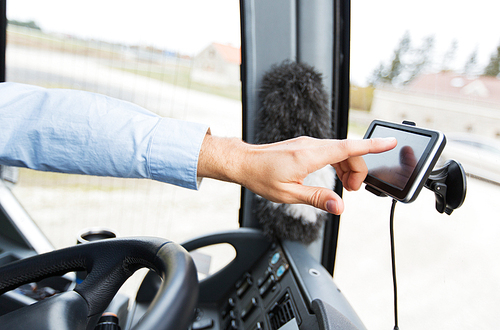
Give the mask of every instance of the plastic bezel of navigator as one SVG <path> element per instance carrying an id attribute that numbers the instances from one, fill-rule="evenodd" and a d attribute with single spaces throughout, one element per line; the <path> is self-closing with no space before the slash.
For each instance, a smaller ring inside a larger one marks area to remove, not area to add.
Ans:
<path id="1" fill-rule="evenodd" d="M 420 157 L 417 161 L 417 164 L 404 187 L 400 188 L 383 180 L 371 173 L 371 169 L 366 157 L 387 157 L 387 153 L 396 152 L 406 145 L 414 147 L 410 144 L 401 145 L 401 141 L 398 141 L 398 146 L 394 149 L 390 151 L 378 154 L 370 154 L 364 157 L 367 164 L 369 173 L 364 181 L 367 189 L 380 196 L 387 195 L 395 199 L 404 203 L 409 203 L 415 200 L 436 163 L 446 143 L 446 138 L 441 132 L 433 130 L 421 128 L 405 124 L 399 124 L 377 120 L 375 120 L 370 125 L 363 139 L 375 137 L 397 137 L 394 135 L 405 136 L 425 137 L 429 138 Z M 380 133 L 379 127 L 384 127 Z M 399 140 L 405 140 L 400 138 Z"/>

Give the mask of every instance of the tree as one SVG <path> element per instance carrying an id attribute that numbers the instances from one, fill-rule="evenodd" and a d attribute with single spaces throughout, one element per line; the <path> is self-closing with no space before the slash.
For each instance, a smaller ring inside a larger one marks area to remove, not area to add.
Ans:
<path id="1" fill-rule="evenodd" d="M 443 58 L 443 61 L 441 65 L 441 71 L 449 71 L 451 70 L 451 66 L 454 60 L 455 60 L 456 52 L 458 48 L 458 42 L 455 38 L 451 43 L 450 47 L 445 54 Z"/>
<path id="2" fill-rule="evenodd" d="M 490 61 L 486 67 L 483 73 L 483 75 L 497 77 L 500 73 L 500 44 L 498 47 L 497 45 L 496 53 L 493 53 L 490 58 Z"/>
<path id="3" fill-rule="evenodd" d="M 390 65 L 386 68 L 382 62 L 379 67 L 374 70 L 370 83 L 372 85 L 376 85 L 380 83 L 393 83 L 396 78 L 402 73 L 404 66 L 402 60 L 410 48 L 411 41 L 409 32 L 406 31 L 399 43 L 397 47 L 394 51 L 394 54 Z"/>
<path id="4" fill-rule="evenodd" d="M 380 63 L 378 67 L 373 70 L 371 77 L 368 78 L 368 84 L 371 86 L 375 86 L 382 82 L 383 77 L 386 75 L 384 71 L 384 64 L 382 63 Z"/>
<path id="5" fill-rule="evenodd" d="M 468 58 L 464 66 L 464 74 L 467 75 L 476 75 L 477 73 L 477 54 L 478 52 L 477 47 L 471 54 Z"/>
<path id="6" fill-rule="evenodd" d="M 412 47 L 410 33 L 406 31 L 395 50 L 390 65 L 386 66 L 382 63 L 374 70 L 370 79 L 369 80 L 370 85 L 374 86 L 380 83 L 389 83 L 395 86 L 401 86 L 405 85 L 411 81 L 429 64 L 434 44 L 434 36 L 430 36 L 425 39 L 420 47 Z"/>
<path id="7" fill-rule="evenodd" d="M 387 75 L 383 77 L 383 82 L 394 82 L 403 72 L 405 68 L 404 59 L 411 48 L 411 40 L 410 35 L 408 31 L 406 31 L 401 40 L 398 46 L 394 52 L 394 56 L 388 71 Z"/>
<path id="8" fill-rule="evenodd" d="M 36 22 L 31 20 L 29 21 L 22 21 L 12 20 L 8 20 L 8 24 L 13 25 L 21 26 L 33 29 L 40 30 L 42 30 L 41 29 Z"/>
<path id="9" fill-rule="evenodd" d="M 412 80 L 420 74 L 431 61 L 431 58 L 435 40 L 434 36 L 429 36 L 424 39 L 421 47 L 414 49 L 412 58 L 408 65 L 410 70 L 408 70 L 410 75 L 405 82 L 406 83 Z"/>

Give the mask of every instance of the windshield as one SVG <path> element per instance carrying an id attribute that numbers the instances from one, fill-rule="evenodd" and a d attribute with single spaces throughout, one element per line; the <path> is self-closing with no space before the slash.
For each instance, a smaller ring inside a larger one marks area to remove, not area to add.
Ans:
<path id="1" fill-rule="evenodd" d="M 499 73 L 500 39 L 498 32 L 499 2 L 477 0 L 473 6 L 444 0 L 411 2 L 352 0 L 351 32 L 351 81 L 349 138 L 361 138 L 372 120 L 377 119 L 400 123 L 404 120 L 413 121 L 419 126 L 439 130 L 449 137 L 438 166 L 449 159 L 459 160 L 468 174 L 468 189 L 464 205 L 449 216 L 436 212 L 434 193 L 424 188 L 416 201 L 410 204 L 397 203 L 395 214 L 395 235 L 400 327 L 406 329 L 465 329 L 474 327 L 495 328 L 498 323 L 496 308 L 500 291 L 498 286 L 499 270 L 497 266 L 500 248 L 498 241 L 500 230 L 498 221 L 500 190 L 500 162 L 498 156 L 480 145 L 495 147 L 500 137 L 500 77 Z M 388 329 L 394 327 L 394 314 L 389 232 L 390 198 L 380 198 L 361 188 L 358 192 L 344 192 L 346 209 L 342 217 L 335 270 L 336 282 L 353 305 L 368 329 Z M 461 142 L 454 138 L 459 133 Z"/>
<path id="2" fill-rule="evenodd" d="M 6 65 L 7 81 L 32 84 L 50 88 L 64 88 L 84 90 L 107 95 L 135 103 L 162 116 L 210 124 L 213 135 L 241 137 L 240 35 L 239 6 L 238 1 L 140 1 L 89 1 L 83 2 L 50 0 L 46 1 L 17 0 L 8 2 L 8 19 Z M 237 228 L 240 197 L 240 186 L 204 179 L 198 192 L 147 180 L 118 179 L 47 173 L 21 169 L 18 183 L 12 191 L 56 248 L 74 245 L 79 232 L 86 228 L 103 227 L 111 229 L 121 236 L 147 235 L 164 237 L 179 242 L 204 234 L 220 230 Z"/>

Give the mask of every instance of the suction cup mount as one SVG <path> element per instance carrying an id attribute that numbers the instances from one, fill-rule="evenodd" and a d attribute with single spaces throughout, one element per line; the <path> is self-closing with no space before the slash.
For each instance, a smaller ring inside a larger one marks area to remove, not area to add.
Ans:
<path id="1" fill-rule="evenodd" d="M 445 213 L 449 215 L 463 204 L 466 196 L 467 185 L 465 172 L 460 163 L 454 160 L 448 160 L 444 166 L 432 171 L 425 183 L 424 186 L 434 192 L 436 197 L 436 208 L 439 213 Z"/>

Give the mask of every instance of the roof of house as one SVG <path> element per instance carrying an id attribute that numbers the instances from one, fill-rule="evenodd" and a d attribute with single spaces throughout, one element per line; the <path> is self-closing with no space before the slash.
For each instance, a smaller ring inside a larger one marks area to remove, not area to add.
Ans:
<path id="1" fill-rule="evenodd" d="M 233 46 L 216 43 L 211 44 L 214 46 L 219 53 L 224 59 L 226 61 L 232 63 L 241 64 L 241 48 L 237 48 Z"/>
<path id="2" fill-rule="evenodd" d="M 473 77 L 464 76 L 451 72 L 439 72 L 441 73 L 428 74 L 420 76 L 407 86 L 407 90 L 413 92 L 417 92 L 430 94 L 450 97 L 467 99 L 473 101 L 487 102 L 500 104 L 500 78 L 483 76 Z"/>

